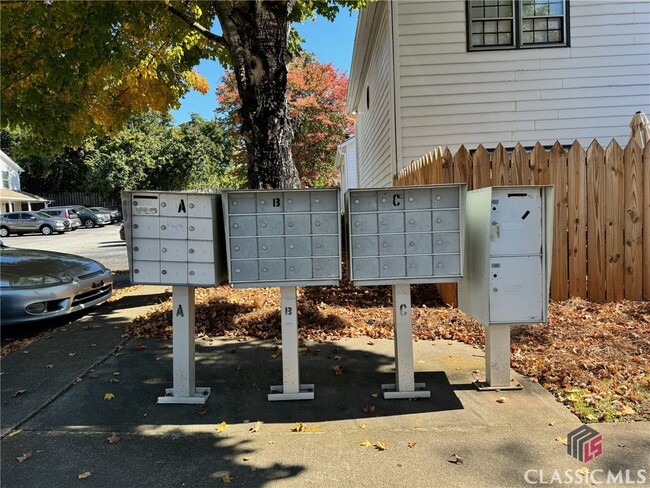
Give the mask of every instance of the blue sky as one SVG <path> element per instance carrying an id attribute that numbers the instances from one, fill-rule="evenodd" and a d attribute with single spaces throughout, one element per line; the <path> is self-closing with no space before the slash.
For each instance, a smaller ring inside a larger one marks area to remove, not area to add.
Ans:
<path id="1" fill-rule="evenodd" d="M 319 16 L 316 20 L 296 25 L 297 30 L 304 39 L 303 49 L 315 53 L 318 60 L 323 63 L 331 62 L 339 71 L 349 73 L 358 12 L 352 12 L 342 9 L 332 23 Z M 197 69 L 208 81 L 210 85 L 210 91 L 205 95 L 195 91 L 189 92 L 181 101 L 181 107 L 171 112 L 176 124 L 188 121 L 191 113 L 195 112 L 205 119 L 213 120 L 213 111 L 217 104 L 215 90 L 224 72 L 219 63 L 214 61 L 202 61 Z"/>

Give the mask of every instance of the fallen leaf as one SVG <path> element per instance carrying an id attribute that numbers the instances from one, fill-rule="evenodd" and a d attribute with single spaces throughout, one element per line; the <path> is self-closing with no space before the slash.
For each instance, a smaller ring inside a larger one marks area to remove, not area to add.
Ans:
<path id="1" fill-rule="evenodd" d="M 506 397 L 501 397 L 497 399 L 496 402 L 499 403 L 503 404 L 504 403 L 508 400 L 507 399 Z"/>
<path id="2" fill-rule="evenodd" d="M 223 433 L 224 431 L 227 427 L 227 423 L 224 421 L 223 421 L 217 425 L 216 430 L 217 433 Z"/>
<path id="3" fill-rule="evenodd" d="M 53 366 L 52 364 L 49 364 L 45 366 L 46 369 L 50 369 L 54 367 Z"/>
<path id="4" fill-rule="evenodd" d="M 371 394 L 371 397 L 376 399 L 377 397 L 378 399 L 379 395 L 378 393 L 375 393 Z"/>
<path id="5" fill-rule="evenodd" d="M 617 444 L 617 446 L 623 448 L 627 446 L 624 444 Z"/>
<path id="6" fill-rule="evenodd" d="M 18 434 L 23 431 L 20 429 L 16 429 L 18 430 L 11 431 L 8 435 L 8 437 L 12 437 Z"/>
<path id="7" fill-rule="evenodd" d="M 376 408 L 374 405 L 366 405 L 363 409 L 363 411 L 367 414 L 371 414 L 375 412 Z"/>
<path id="8" fill-rule="evenodd" d="M 104 399 L 107 400 L 111 400 L 115 399 L 115 395 L 114 394 L 109 392 L 104 394 Z"/>
<path id="9" fill-rule="evenodd" d="M 254 426 L 249 429 L 249 431 L 254 433 L 258 432 L 261 427 L 262 423 L 261 421 L 257 421 Z"/>
<path id="10" fill-rule="evenodd" d="M 25 389 L 20 389 L 22 390 L 18 390 L 11 396 L 16 397 L 24 394 L 28 391 Z"/>
<path id="11" fill-rule="evenodd" d="M 68 357 L 69 355 L 69 357 L 73 357 L 78 353 L 69 353 Z"/>
<path id="12" fill-rule="evenodd" d="M 559 437 L 556 437 L 555 441 L 561 444 L 566 446 L 567 444 L 567 438 L 563 438 L 558 436 Z"/>
<path id="13" fill-rule="evenodd" d="M 464 465 L 464 462 L 463 458 L 458 455 L 454 453 L 449 461 L 451 463 L 455 464 L 459 464 Z"/>
<path id="14" fill-rule="evenodd" d="M 88 376 L 93 379 L 99 378 L 100 375 L 97 373 L 92 373 Z"/>
<path id="15" fill-rule="evenodd" d="M 344 370 L 343 366 L 337 365 L 333 367 L 333 368 L 335 375 L 339 376 L 343 374 Z"/>
<path id="16" fill-rule="evenodd" d="M 387 445 L 384 443 L 380 441 L 377 441 L 374 445 L 375 448 L 379 451 L 383 451 L 387 449 Z"/>
<path id="17" fill-rule="evenodd" d="M 204 408 L 200 410 L 199 409 L 198 414 L 199 416 L 203 416 L 207 414 L 207 408 Z"/>
<path id="18" fill-rule="evenodd" d="M 305 424 L 301 422 L 297 422 L 293 430 L 292 428 L 293 433 L 294 432 L 302 432 L 306 431 L 306 426 Z"/>
<path id="19" fill-rule="evenodd" d="M 547 424 L 550 426 L 554 426 L 555 424 L 555 422 L 553 421 L 551 421 Z"/>
<path id="20" fill-rule="evenodd" d="M 110 382 L 111 384 L 115 384 L 120 383 L 120 380 L 117 378 L 111 378 Z"/>
<path id="21" fill-rule="evenodd" d="M 82 378 L 80 377 L 76 377 L 74 381 L 73 380 L 73 385 L 82 382 Z"/>
<path id="22" fill-rule="evenodd" d="M 620 413 L 625 416 L 634 415 L 636 414 L 636 412 L 633 408 L 628 405 L 626 405 L 621 411 Z"/>
<path id="23" fill-rule="evenodd" d="M 87 471 L 83 472 L 78 475 L 78 479 L 83 479 L 87 478 L 91 476 L 91 472 Z"/>
<path id="24" fill-rule="evenodd" d="M 582 467 L 580 468 L 576 471 L 584 476 L 586 476 L 590 471 L 589 469 L 585 467 Z"/>
<path id="25" fill-rule="evenodd" d="M 362 429 L 366 429 L 368 427 L 367 424 L 363 423 L 359 425 L 359 428 Z"/>
<path id="26" fill-rule="evenodd" d="M 233 478 L 229 475 L 231 474 L 227 474 L 222 477 L 222 482 L 225 484 L 231 484 L 233 480 Z"/>
<path id="27" fill-rule="evenodd" d="M 367 440 L 366 440 L 360 443 L 362 444 L 359 444 L 363 447 L 371 447 L 371 442 Z"/>
<path id="28" fill-rule="evenodd" d="M 107 438 L 107 440 L 109 444 L 113 444 L 118 443 L 121 439 L 114 431 L 111 436 L 112 437 Z"/>
<path id="29" fill-rule="evenodd" d="M 26 453 L 21 454 L 23 455 L 22 456 L 18 456 L 16 459 L 21 463 L 32 457 L 32 452 L 30 451 Z"/>
<path id="30" fill-rule="evenodd" d="M 146 346 L 141 344 L 138 344 L 134 346 L 134 350 L 139 351 L 146 349 Z"/>
<path id="31" fill-rule="evenodd" d="M 410 448 L 412 448 L 416 446 L 416 442 L 408 442 L 407 446 Z"/>

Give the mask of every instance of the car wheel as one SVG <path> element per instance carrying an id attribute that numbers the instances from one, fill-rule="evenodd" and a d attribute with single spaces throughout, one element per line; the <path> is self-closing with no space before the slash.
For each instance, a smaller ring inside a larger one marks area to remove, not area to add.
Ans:
<path id="1" fill-rule="evenodd" d="M 84 221 L 84 226 L 89 229 L 94 227 L 95 226 L 95 222 L 91 219 L 89 218 Z"/>
<path id="2" fill-rule="evenodd" d="M 0 237 L 8 237 L 10 234 L 9 229 L 5 227 L 0 227 Z"/>
<path id="3" fill-rule="evenodd" d="M 44 235 L 51 235 L 53 231 L 53 230 L 50 226 L 46 225 L 44 225 L 41 229 L 41 233 Z"/>

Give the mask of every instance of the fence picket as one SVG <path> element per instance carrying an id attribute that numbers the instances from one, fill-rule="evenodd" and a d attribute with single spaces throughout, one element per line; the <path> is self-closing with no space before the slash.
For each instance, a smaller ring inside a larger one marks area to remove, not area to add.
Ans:
<path id="1" fill-rule="evenodd" d="M 483 145 L 479 145 L 474 154 L 473 159 L 473 182 L 472 189 L 478 189 L 488 187 L 492 184 L 491 179 L 490 155 Z"/>
<path id="2" fill-rule="evenodd" d="M 624 181 L 623 166 L 624 158 L 623 151 L 617 141 L 613 140 L 606 149 L 606 162 L 605 185 L 608 197 L 606 207 L 606 260 L 607 301 L 621 301 L 624 297 L 624 197 Z"/>
<path id="3" fill-rule="evenodd" d="M 510 176 L 512 185 L 529 185 L 530 183 L 531 172 L 530 157 L 528 153 L 519 142 L 513 150 L 511 158 L 511 171 Z"/>
<path id="4" fill-rule="evenodd" d="M 650 300 L 650 144 L 646 144 L 643 153 L 643 170 L 642 174 L 643 186 L 643 209 L 642 213 L 644 233 L 643 244 L 643 300 Z"/>
<path id="5" fill-rule="evenodd" d="M 586 163 L 587 190 L 587 227 L 588 231 L 587 248 L 587 273 L 588 295 L 589 299 L 596 302 L 602 302 L 606 301 L 605 272 L 606 263 L 605 250 L 605 208 L 606 204 L 605 191 L 605 151 L 595 139 L 587 150 Z"/>
<path id="6" fill-rule="evenodd" d="M 494 186 L 506 186 L 510 185 L 510 157 L 502 144 L 499 144 L 492 154 L 492 181 Z"/>
<path id="7" fill-rule="evenodd" d="M 643 275 L 642 260 L 643 248 L 642 243 L 643 235 L 642 220 L 643 192 L 641 150 L 636 141 L 632 140 L 624 150 L 624 193 L 625 197 L 624 216 L 624 234 L 625 246 L 624 253 L 625 271 L 624 275 L 625 287 L 625 298 L 632 300 L 641 300 L 643 295 Z"/>
<path id="8" fill-rule="evenodd" d="M 569 296 L 587 298 L 587 263 L 586 234 L 587 230 L 586 167 L 585 163 L 586 153 L 577 140 L 575 140 L 568 153 L 568 254 L 569 276 Z"/>
<path id="9" fill-rule="evenodd" d="M 553 242 L 553 261 L 551 273 L 551 298 L 555 300 L 565 300 L 569 298 L 568 279 L 568 210 L 567 171 L 567 154 L 560 143 L 556 141 L 551 150 L 549 156 L 549 170 L 551 178 L 550 183 L 555 186 L 555 220 Z"/>

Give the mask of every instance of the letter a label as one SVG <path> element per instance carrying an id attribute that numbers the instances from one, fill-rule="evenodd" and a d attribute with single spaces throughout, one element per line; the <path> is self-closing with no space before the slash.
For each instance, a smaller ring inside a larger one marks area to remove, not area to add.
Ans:
<path id="1" fill-rule="evenodd" d="M 181 199 L 180 202 L 178 209 L 178 213 L 187 213 L 186 207 L 185 204 L 184 199 Z"/>
<path id="2" fill-rule="evenodd" d="M 183 310 L 182 305 L 179 305 L 177 309 L 176 316 L 179 317 L 184 317 L 184 313 Z"/>

